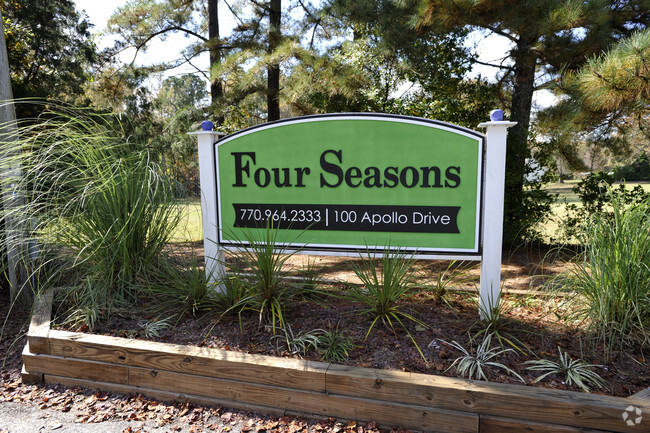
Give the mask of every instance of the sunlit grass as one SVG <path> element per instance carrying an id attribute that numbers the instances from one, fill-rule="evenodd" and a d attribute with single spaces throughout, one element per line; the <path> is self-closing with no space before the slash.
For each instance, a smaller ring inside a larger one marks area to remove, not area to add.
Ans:
<path id="1" fill-rule="evenodd" d="M 566 204 L 573 204 L 581 207 L 579 196 L 573 192 L 573 188 L 581 181 L 579 180 L 569 180 L 562 183 L 550 183 L 544 186 L 544 189 L 553 194 L 558 194 L 556 202 L 552 204 L 551 209 L 552 216 L 540 222 L 542 236 L 544 240 L 548 242 L 557 237 L 561 226 L 567 219 L 568 213 L 566 208 Z M 639 184 L 646 192 L 650 193 L 650 182 L 630 182 L 625 184 L 627 190 L 632 190 Z M 611 187 L 617 187 L 621 182 L 615 182 Z M 573 243 L 578 242 L 574 240 L 568 243 Z"/>
<path id="2" fill-rule="evenodd" d="M 199 198 L 180 199 L 176 205 L 182 209 L 181 214 L 182 215 L 180 223 L 173 232 L 170 240 L 175 243 L 201 241 L 203 238 L 201 204 Z"/>

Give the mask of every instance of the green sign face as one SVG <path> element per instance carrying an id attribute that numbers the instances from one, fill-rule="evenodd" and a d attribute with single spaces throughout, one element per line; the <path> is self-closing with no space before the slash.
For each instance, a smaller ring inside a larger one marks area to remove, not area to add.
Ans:
<path id="1" fill-rule="evenodd" d="M 262 125 L 227 136 L 215 144 L 219 234 L 220 245 L 241 245 L 247 231 L 260 240 L 268 225 L 278 230 L 276 241 L 298 247 L 306 246 L 310 249 L 349 250 L 381 249 L 388 245 L 423 255 L 445 253 L 479 253 L 482 167 L 484 135 L 449 124 L 411 117 L 370 114 L 342 114 L 296 118 Z"/>

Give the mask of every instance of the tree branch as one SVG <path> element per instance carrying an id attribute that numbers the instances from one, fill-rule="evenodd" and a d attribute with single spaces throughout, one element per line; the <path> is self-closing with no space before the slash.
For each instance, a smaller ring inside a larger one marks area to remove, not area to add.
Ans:
<path id="1" fill-rule="evenodd" d="M 477 60 L 473 60 L 472 64 L 473 63 L 476 63 L 484 66 L 495 67 L 493 68 L 503 69 L 509 71 L 513 71 L 514 69 L 513 67 L 504 65 L 497 65 L 490 63 L 484 62 Z"/>
<path id="2" fill-rule="evenodd" d="M 237 13 L 229 3 L 227 0 L 224 0 L 224 2 L 230 11 L 237 21 L 239 21 L 240 25 L 243 24 L 243 20 L 241 19 Z"/>
<path id="3" fill-rule="evenodd" d="M 496 27 L 494 27 L 486 26 L 485 28 L 501 36 L 505 37 L 511 41 L 516 43 L 517 39 L 511 35 Z"/>

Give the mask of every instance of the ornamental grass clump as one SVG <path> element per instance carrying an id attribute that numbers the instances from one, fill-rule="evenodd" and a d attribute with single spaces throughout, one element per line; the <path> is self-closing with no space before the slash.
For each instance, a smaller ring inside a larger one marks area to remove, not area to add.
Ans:
<path id="1" fill-rule="evenodd" d="M 564 288 L 577 294 L 571 300 L 574 310 L 569 317 L 584 323 L 593 337 L 594 347 L 602 347 L 606 359 L 616 351 L 633 350 L 650 347 L 650 198 L 646 198 L 630 205 L 624 205 L 615 195 L 611 195 L 611 213 L 594 213 L 583 227 L 584 252 L 574 269 L 565 281 Z"/>
<path id="2" fill-rule="evenodd" d="M 4 220 L 8 217 L 20 222 L 23 230 L 14 237 L 37 248 L 40 259 L 25 263 L 31 275 L 42 274 L 41 269 L 47 268 L 49 279 L 41 279 L 35 290 L 43 290 L 52 285 L 66 286 L 68 299 L 74 307 L 107 312 L 117 304 L 130 305 L 139 301 L 142 287 L 161 259 L 163 249 L 180 218 L 180 213 L 174 202 L 172 184 L 146 148 L 125 139 L 118 123 L 111 118 L 71 109 L 60 112 L 45 111 L 41 119 L 26 121 L 18 126 L 17 139 L 0 143 L 3 155 L 13 155 L 0 162 L 5 167 L 21 167 L 21 175 L 3 182 L 2 189 L 25 199 L 5 204 Z"/>
<path id="3" fill-rule="evenodd" d="M 379 272 L 372 253 L 368 249 L 366 256 L 361 256 L 361 262 L 352 264 L 354 273 L 362 281 L 362 287 L 351 285 L 347 297 L 351 300 L 363 304 L 367 307 L 362 314 L 370 315 L 373 319 L 366 335 L 366 339 L 378 321 L 391 330 L 395 330 L 395 324 L 399 324 L 407 333 L 422 357 L 427 360 L 412 335 L 404 324 L 403 319 L 405 319 L 425 327 L 427 326 L 405 310 L 399 302 L 411 294 L 415 284 L 414 261 L 413 256 L 408 256 L 398 249 L 395 253 L 390 252 L 390 247 L 386 247 L 379 264 Z"/>
<path id="4" fill-rule="evenodd" d="M 294 253 L 281 247 L 278 241 L 278 230 L 269 223 L 259 237 L 248 229 L 243 231 L 244 241 L 241 241 L 238 248 L 243 266 L 250 275 L 246 280 L 245 295 L 228 310 L 241 312 L 247 310 L 255 311 L 259 316 L 260 325 L 270 324 L 273 335 L 277 327 L 286 328 L 285 311 L 288 303 L 298 294 L 309 289 L 298 290 L 290 284 L 285 281 L 282 269 L 284 264 Z"/>

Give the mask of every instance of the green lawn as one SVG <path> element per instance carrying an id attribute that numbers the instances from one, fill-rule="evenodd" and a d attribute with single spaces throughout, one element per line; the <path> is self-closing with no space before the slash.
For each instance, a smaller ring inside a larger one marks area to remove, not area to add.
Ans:
<path id="1" fill-rule="evenodd" d="M 199 241 L 203 239 L 202 222 L 201 206 L 199 198 L 192 198 L 180 200 L 177 206 L 181 207 L 183 216 L 181 221 L 171 238 L 172 242 L 178 242 Z"/>

